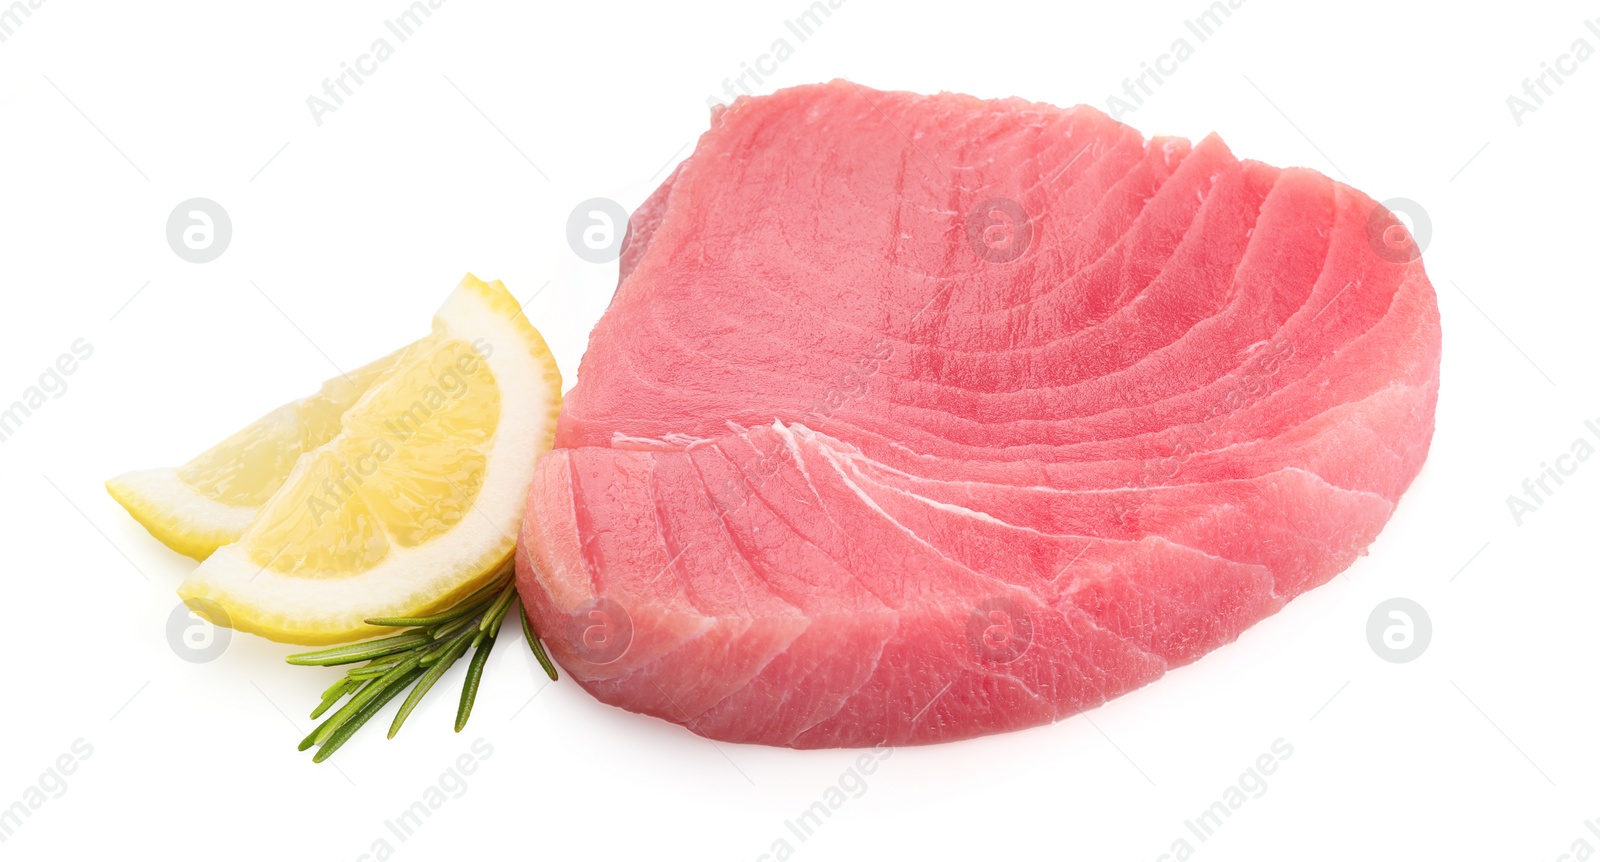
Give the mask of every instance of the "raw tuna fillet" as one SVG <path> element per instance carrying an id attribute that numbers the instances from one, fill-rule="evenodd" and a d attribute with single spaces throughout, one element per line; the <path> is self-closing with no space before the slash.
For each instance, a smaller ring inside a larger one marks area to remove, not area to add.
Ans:
<path id="1" fill-rule="evenodd" d="M 521 538 L 517 575 L 531 620 L 570 675 L 602 701 L 681 724 L 714 739 L 808 748 L 927 743 L 1038 725 L 1090 708 L 1217 648 L 1362 556 L 1423 464 L 1432 434 L 1441 346 L 1435 296 L 1404 227 L 1366 195 L 1316 172 L 1237 160 L 1220 140 L 1151 139 L 1091 108 L 875 91 L 841 81 L 740 100 L 716 116 L 692 155 L 633 217 L 617 293 L 595 329 L 559 423 L 556 447 L 539 465 Z"/>

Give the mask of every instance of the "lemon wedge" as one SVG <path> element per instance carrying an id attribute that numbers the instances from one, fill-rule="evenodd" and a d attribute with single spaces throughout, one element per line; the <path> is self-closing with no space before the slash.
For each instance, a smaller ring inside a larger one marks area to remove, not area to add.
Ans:
<path id="1" fill-rule="evenodd" d="M 435 315 L 432 333 L 375 365 L 383 366 L 340 414 L 337 431 L 299 455 L 278 486 L 265 494 L 235 541 L 214 550 L 177 590 L 191 607 L 214 622 L 300 645 L 337 643 L 381 633 L 366 618 L 414 616 L 446 607 L 500 575 L 511 558 L 535 462 L 552 445 L 561 396 L 560 373 L 546 344 L 501 282 L 485 283 L 468 274 Z M 276 454 L 256 468 L 218 455 L 213 476 L 251 476 L 250 482 L 214 482 L 219 487 L 259 486 L 281 456 Z M 348 392 L 337 386 L 318 408 L 314 418 L 322 422 Z M 257 499 L 242 490 L 215 502 L 246 509 Z M 288 432 L 258 434 L 259 439 L 289 440 Z M 302 447 L 323 435 L 303 429 Z"/>
<path id="2" fill-rule="evenodd" d="M 280 406 L 181 466 L 134 471 L 107 481 L 107 491 L 156 538 L 177 552 L 202 560 L 222 546 L 236 541 L 259 509 L 283 483 L 299 456 L 326 443 L 339 432 L 344 413 L 399 356 L 398 352 L 325 382 L 316 394 Z"/>

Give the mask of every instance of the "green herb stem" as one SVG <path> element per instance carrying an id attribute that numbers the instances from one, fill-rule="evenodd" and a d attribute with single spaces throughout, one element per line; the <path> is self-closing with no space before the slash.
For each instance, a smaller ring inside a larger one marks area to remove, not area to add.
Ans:
<path id="1" fill-rule="evenodd" d="M 508 569 L 445 610 L 423 616 L 371 618 L 365 621 L 372 626 L 407 629 L 399 633 L 359 643 L 291 655 L 287 662 L 299 666 L 337 666 L 358 664 L 326 690 L 310 717 L 315 720 L 339 706 L 300 742 L 300 750 L 319 747 L 313 762 L 324 761 L 389 702 L 410 688 L 390 726 L 387 736 L 392 739 L 429 691 L 466 652 L 472 650 L 456 713 L 455 730 L 460 732 L 469 720 L 487 660 L 505 617 L 515 603 L 524 637 L 544 672 L 554 681 L 558 673 L 533 629 L 517 593 L 515 578 Z"/>

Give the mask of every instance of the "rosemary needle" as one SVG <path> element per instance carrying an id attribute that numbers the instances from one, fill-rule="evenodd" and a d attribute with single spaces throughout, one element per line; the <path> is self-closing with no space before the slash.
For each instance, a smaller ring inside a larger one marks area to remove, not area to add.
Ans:
<path id="1" fill-rule="evenodd" d="M 371 701 L 335 731 L 313 757 L 313 762 L 322 762 L 330 756 L 379 710 L 408 685 L 422 674 L 420 670 L 412 670 L 399 682 L 386 688 L 381 695 Z"/>
<path id="2" fill-rule="evenodd" d="M 388 733 L 388 738 L 392 739 L 399 731 L 402 725 L 420 701 L 443 674 L 455 662 L 468 646 L 467 640 L 463 638 L 453 642 L 442 658 L 430 667 L 422 676 L 395 716 Z"/>
<path id="3" fill-rule="evenodd" d="M 310 718 L 314 720 L 319 718 L 342 697 L 356 686 L 357 681 L 347 676 L 337 682 L 324 693 L 319 704 L 310 714 Z"/>
<path id="4" fill-rule="evenodd" d="M 435 684 L 467 651 L 472 650 L 456 714 L 455 731 L 463 729 L 470 716 L 485 666 L 504 618 L 515 605 L 525 639 L 545 673 L 554 681 L 558 674 L 529 622 L 509 569 L 443 611 L 420 616 L 374 618 L 366 621 L 373 626 L 406 629 L 399 633 L 363 642 L 292 655 L 286 660 L 296 666 L 327 666 L 354 665 L 324 692 L 310 718 L 317 719 L 333 709 L 333 713 L 300 742 L 300 750 L 319 747 L 313 762 L 323 762 L 388 703 L 409 688 L 411 692 L 402 703 L 387 733 L 391 739 Z"/>
<path id="5" fill-rule="evenodd" d="M 476 650 L 469 665 L 458 708 L 455 724 L 455 731 L 459 733 L 467 723 L 475 700 L 483 668 L 495 641 L 495 637 L 487 636 L 481 630 L 474 640 Z"/>
<path id="6" fill-rule="evenodd" d="M 378 658 L 400 652 L 427 641 L 427 635 L 422 632 L 408 632 L 395 636 L 312 652 L 295 654 L 287 658 L 288 663 L 294 665 L 327 666 L 347 664 L 365 660 Z"/>
<path id="7" fill-rule="evenodd" d="M 320 745 L 325 743 L 332 737 L 342 724 L 351 719 L 365 707 L 367 703 L 374 699 L 386 689 L 398 682 L 420 664 L 420 655 L 415 655 L 393 668 L 366 686 L 318 729 L 313 736 L 313 743 Z"/>
<path id="8" fill-rule="evenodd" d="M 511 600 L 516 597 L 515 585 L 508 585 L 507 589 L 499 596 L 479 624 L 479 631 L 489 631 L 492 627 L 496 627 L 508 608 Z"/>
<path id="9" fill-rule="evenodd" d="M 551 681 L 555 681 L 559 678 L 557 672 L 532 628 L 527 617 L 526 608 L 519 601 L 518 610 L 523 632 L 526 640 L 541 666 L 545 671 Z"/>

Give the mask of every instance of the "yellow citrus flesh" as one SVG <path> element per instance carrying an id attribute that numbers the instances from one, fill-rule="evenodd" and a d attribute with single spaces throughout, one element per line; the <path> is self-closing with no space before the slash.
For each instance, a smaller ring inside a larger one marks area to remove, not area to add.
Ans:
<path id="1" fill-rule="evenodd" d="M 126 473 L 107 482 L 108 492 L 158 539 L 179 553 L 203 560 L 221 546 L 236 541 L 258 509 L 280 487 L 301 455 L 325 444 L 338 433 L 343 415 L 400 356 L 400 351 L 325 382 L 315 395 L 284 404 L 177 468 L 162 468 Z"/>
<path id="2" fill-rule="evenodd" d="M 468 513 L 481 487 L 490 446 L 500 418 L 500 393 L 492 372 L 467 342 L 436 334 L 407 349 L 390 374 L 351 415 L 334 443 L 310 454 L 311 464 L 297 472 L 276 503 L 263 511 L 243 538 L 253 562 L 280 572 L 324 578 L 365 571 L 388 557 L 391 546 L 418 547 L 454 527 Z"/>
<path id="3" fill-rule="evenodd" d="M 349 373 L 326 381 L 316 395 L 284 406 L 233 435 L 185 464 L 178 472 L 179 478 L 198 493 L 230 505 L 259 507 L 279 488 L 300 455 L 319 447 L 337 435 L 343 415 L 384 371 L 393 366 L 399 352 Z"/>
<path id="4" fill-rule="evenodd" d="M 342 415 L 338 433 L 300 457 L 235 543 L 218 549 L 178 590 L 198 610 L 226 617 L 215 621 L 284 641 L 307 644 L 335 643 L 379 633 L 366 618 L 418 615 L 441 607 L 492 579 L 511 556 L 535 462 L 551 445 L 560 404 L 560 377 L 548 348 L 504 286 L 467 277 L 440 309 L 431 335 L 407 347 Z"/>

